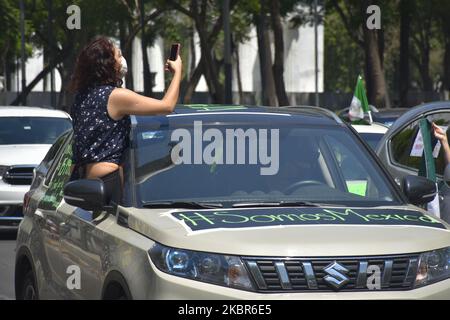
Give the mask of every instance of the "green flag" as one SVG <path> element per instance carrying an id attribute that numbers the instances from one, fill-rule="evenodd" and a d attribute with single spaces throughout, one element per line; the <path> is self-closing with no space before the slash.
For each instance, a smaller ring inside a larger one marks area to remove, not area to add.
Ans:
<path id="1" fill-rule="evenodd" d="M 419 129 L 423 139 L 423 154 L 419 171 L 419 176 L 423 176 L 436 183 L 436 175 L 435 160 L 433 156 L 433 152 L 431 128 L 431 123 L 427 119 L 423 118 L 419 122 Z M 440 217 L 440 201 L 438 193 L 432 202 L 427 204 L 427 211 L 433 214 L 438 217 Z"/>
<path id="2" fill-rule="evenodd" d="M 351 121 L 364 119 L 364 113 L 368 112 L 371 119 L 370 111 L 366 94 L 363 82 L 361 76 L 358 76 L 357 82 L 353 98 L 350 106 L 349 113 L 349 117 Z"/>

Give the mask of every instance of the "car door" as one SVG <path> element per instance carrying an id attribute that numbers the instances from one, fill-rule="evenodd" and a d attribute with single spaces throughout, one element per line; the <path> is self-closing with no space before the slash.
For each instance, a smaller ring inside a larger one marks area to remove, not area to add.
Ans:
<path id="1" fill-rule="evenodd" d="M 108 216 L 105 212 L 98 215 L 78 207 L 70 206 L 63 199 L 57 209 L 57 214 L 61 218 L 60 223 L 61 236 L 60 241 L 60 253 L 63 260 L 63 267 L 66 271 L 67 284 L 65 288 L 67 296 L 72 299 L 97 299 L 101 297 L 102 283 L 102 271 L 106 266 L 101 263 L 108 251 L 103 245 L 103 232 L 97 229 L 97 225 L 103 221 Z M 62 176 L 61 181 L 68 182 L 68 177 Z"/>
<path id="2" fill-rule="evenodd" d="M 60 222 L 60 216 L 56 213 L 56 209 L 61 199 L 56 193 L 59 187 L 54 179 L 55 173 L 62 164 L 64 151 L 67 147 L 67 142 L 71 134 L 68 133 L 61 136 L 50 149 L 41 164 L 36 168 L 35 175 L 30 191 L 30 195 L 31 199 L 28 211 L 33 213 L 33 221 L 39 227 L 35 229 L 41 234 L 35 239 L 42 239 L 42 243 L 37 242 L 33 243 L 37 248 L 33 251 L 38 252 L 44 276 L 42 286 L 44 289 L 41 295 L 44 298 L 53 298 L 60 297 L 65 281 L 60 256 L 60 231 L 58 227 Z"/>
<path id="3" fill-rule="evenodd" d="M 450 125 L 450 110 L 440 110 L 429 112 L 418 118 L 412 119 L 399 131 L 392 136 L 387 142 L 386 147 L 388 152 L 383 152 L 382 160 L 385 164 L 398 183 L 402 180 L 400 179 L 408 175 L 417 175 L 419 171 L 421 160 L 420 152 L 414 151 L 414 149 L 417 145 L 418 133 L 420 132 L 419 127 L 419 121 L 425 117 L 429 121 L 434 123 L 447 129 L 447 135 L 450 136 L 450 130 L 448 130 Z M 434 151 L 436 172 L 439 186 L 441 207 L 441 217 L 449 221 L 449 214 L 445 208 L 445 204 L 450 201 L 449 196 L 450 193 L 447 186 L 443 182 L 443 175 L 445 168 L 445 156 L 442 148 L 438 149 L 437 146 Z M 387 155 L 388 161 L 386 164 L 385 157 Z"/>

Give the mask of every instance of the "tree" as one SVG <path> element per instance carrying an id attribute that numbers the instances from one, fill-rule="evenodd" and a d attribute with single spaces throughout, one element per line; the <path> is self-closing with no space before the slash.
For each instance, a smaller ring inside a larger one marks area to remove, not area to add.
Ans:
<path id="1" fill-rule="evenodd" d="M 272 27 L 274 34 L 275 54 L 273 66 L 273 74 L 277 96 L 278 98 L 278 105 L 283 106 L 289 105 L 289 101 L 286 92 L 284 80 L 284 49 L 283 28 L 281 20 L 280 5 L 278 0 L 270 0 L 269 4 Z"/>
<path id="2" fill-rule="evenodd" d="M 413 20 L 412 27 L 413 31 L 411 35 L 412 37 L 412 53 L 411 57 L 413 62 L 417 68 L 420 76 L 422 89 L 426 91 L 433 91 L 433 81 L 430 72 L 430 54 L 432 47 L 433 36 L 436 31 L 436 27 L 434 15 L 434 10 L 436 9 L 433 2 L 428 0 L 417 0 L 413 2 L 412 11 L 413 9 L 415 19 Z"/>
<path id="3" fill-rule="evenodd" d="M 365 76 L 367 85 L 368 99 L 370 103 L 379 107 L 381 106 L 390 107 L 389 99 L 384 72 L 383 65 L 384 60 L 381 56 L 384 52 L 384 43 L 381 47 L 379 43 L 383 43 L 383 39 L 377 29 L 371 30 L 367 28 L 366 23 L 367 14 L 365 9 L 375 1 L 362 0 L 364 1 L 354 0 L 345 1 L 341 0 L 330 0 L 329 7 L 330 10 L 336 10 L 342 21 L 351 39 L 363 49 L 365 54 Z M 377 4 L 383 7 L 387 5 L 385 1 L 378 1 Z"/>
<path id="4" fill-rule="evenodd" d="M 133 62 L 132 45 L 133 41 L 140 32 L 141 39 L 141 47 L 143 66 L 143 72 L 144 94 L 148 96 L 152 96 L 152 81 L 149 61 L 147 53 L 147 47 L 152 44 L 155 38 L 155 31 L 157 28 L 149 24 L 162 15 L 167 9 L 157 1 L 131 0 L 120 0 L 122 10 L 125 14 L 119 16 L 121 19 L 119 23 L 119 34 L 122 53 L 128 63 L 130 72 L 127 74 L 126 81 L 127 88 L 134 89 L 134 85 L 132 69 Z"/>
<path id="5" fill-rule="evenodd" d="M 411 21 L 411 17 L 410 0 L 400 0 L 399 4 L 400 18 L 400 53 L 399 58 L 400 62 L 399 79 L 399 98 L 401 106 L 406 106 L 408 102 L 407 97 L 410 85 L 410 65 L 409 61 L 410 57 L 410 43 Z"/>
<path id="6" fill-rule="evenodd" d="M 48 12 L 47 1 L 43 0 L 26 1 L 26 18 L 29 22 L 27 26 L 30 33 L 29 45 L 35 48 L 53 49 L 54 55 L 49 59 L 41 72 L 23 89 L 18 98 L 13 101 L 12 104 L 17 104 L 20 98 L 26 97 L 40 80 L 42 80 L 51 70 L 55 68 L 59 71 L 62 83 L 62 87 L 59 96 L 58 106 L 67 109 L 70 103 L 70 98 L 66 89 L 73 71 L 77 54 L 82 47 L 93 37 L 98 34 L 115 35 L 115 20 L 110 17 L 116 17 L 119 11 L 115 5 L 106 0 L 95 1 L 95 2 L 84 0 L 72 1 L 81 8 L 82 16 L 82 31 L 68 29 L 66 22 L 68 17 L 66 12 L 67 8 L 67 4 L 55 1 L 53 6 L 54 18 L 53 24 L 54 34 L 54 38 L 50 39 L 48 33 L 48 21 L 47 16 Z"/>
<path id="7" fill-rule="evenodd" d="M 447 1 L 433 0 L 433 7 L 435 10 L 435 14 L 434 16 L 438 18 L 438 30 L 440 30 L 440 39 L 439 43 L 441 43 L 444 51 L 442 61 L 442 86 L 445 93 L 445 99 L 448 100 L 449 98 L 450 84 L 450 19 L 448 19 L 448 13 L 450 9 L 450 3 Z"/>
<path id="8" fill-rule="evenodd" d="M 206 0 L 199 1 L 195 0 L 190 0 L 188 9 L 185 5 L 186 0 L 181 2 L 170 0 L 169 3 L 173 8 L 191 18 L 199 37 L 200 43 L 201 55 L 200 62 L 189 82 L 191 88 L 188 87 L 187 92 L 192 92 L 201 76 L 203 74 L 207 83 L 211 97 L 214 102 L 220 103 L 224 103 L 224 88 L 219 79 L 219 69 L 215 60 L 213 49 L 219 33 L 222 29 L 223 18 L 221 10 Z M 230 1 L 230 11 L 234 8 L 236 1 Z"/>
<path id="9" fill-rule="evenodd" d="M 365 60 L 366 74 L 368 75 L 366 81 L 369 89 L 368 92 L 368 100 L 378 106 L 382 106 L 389 107 L 387 88 L 386 83 L 383 66 L 383 59 L 382 55 L 383 51 L 380 47 L 380 32 L 375 29 L 369 29 L 363 22 L 363 27 Z M 361 8 L 362 17 L 366 13 L 366 9 L 370 4 L 370 0 L 363 0 Z"/>
<path id="10" fill-rule="evenodd" d="M 254 21 L 255 19 L 258 43 L 258 51 L 260 63 L 262 103 L 265 105 L 272 106 L 277 106 L 277 97 L 275 88 L 275 84 L 272 66 L 272 55 L 270 45 L 270 37 L 268 23 L 268 18 L 264 6 L 261 6 L 259 12 L 255 14 Z"/>
<path id="11" fill-rule="evenodd" d="M 20 14 L 17 1 L 13 0 L 0 0 L 0 15 L 2 18 L 2 26 L 0 29 L 0 48 L 2 49 L 0 53 L 0 75 L 5 76 L 5 90 L 11 90 L 11 77 L 16 68 L 16 59 L 20 51 L 20 46 L 19 17 Z M 25 37 L 29 38 L 32 31 L 29 24 L 29 21 L 25 20 Z M 30 46 L 26 46 L 26 58 L 31 55 L 32 51 Z"/>

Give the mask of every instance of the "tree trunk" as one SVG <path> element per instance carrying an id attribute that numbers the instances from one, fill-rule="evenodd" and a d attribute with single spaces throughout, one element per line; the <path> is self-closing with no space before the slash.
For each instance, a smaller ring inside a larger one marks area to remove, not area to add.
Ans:
<path id="1" fill-rule="evenodd" d="M 192 74 L 187 84 L 183 100 L 183 104 L 187 104 L 191 103 L 192 97 L 195 91 L 195 89 L 203 73 L 203 58 L 201 58 L 198 65 L 196 67 L 192 72 Z"/>
<path id="2" fill-rule="evenodd" d="M 126 88 L 133 90 L 134 88 L 133 73 L 132 68 L 133 64 L 132 53 L 132 39 L 129 39 L 129 28 L 124 23 L 120 23 L 119 28 L 119 33 L 120 43 L 122 54 L 127 61 L 128 69 L 125 79 L 126 84 Z"/>
<path id="3" fill-rule="evenodd" d="M 191 31 L 190 44 L 190 60 L 189 75 L 190 79 L 193 75 L 196 68 L 196 59 L 195 40 L 195 30 L 193 27 Z"/>
<path id="4" fill-rule="evenodd" d="M 18 105 L 19 102 L 24 101 L 28 95 L 37 84 L 53 69 L 67 57 L 67 53 L 71 51 L 68 47 L 64 52 L 57 56 L 57 58 L 53 61 L 49 62 L 39 74 L 30 82 L 10 104 L 11 105 Z M 63 88 L 60 89 L 63 90 Z"/>
<path id="5" fill-rule="evenodd" d="M 280 4 L 278 0 L 271 0 L 269 4 L 271 16 L 272 26 L 274 34 L 275 54 L 274 62 L 273 67 L 273 72 L 275 84 L 276 91 L 278 99 L 278 105 L 283 106 L 289 105 L 289 101 L 286 92 L 285 88 L 284 75 L 284 49 L 283 28 L 281 20 L 280 9 Z"/>
<path id="6" fill-rule="evenodd" d="M 366 75 L 367 91 L 369 103 L 377 107 L 385 107 L 389 109 L 390 105 L 388 97 L 383 67 L 381 62 L 379 45 L 377 34 L 377 30 L 370 30 L 363 24 L 364 40 L 365 61 L 366 71 Z M 365 17 L 365 9 L 369 5 L 367 0 L 362 4 L 362 11 Z"/>
<path id="7" fill-rule="evenodd" d="M 143 79 L 144 91 L 144 95 L 148 96 L 152 96 L 152 92 L 153 82 L 151 77 L 150 66 L 149 61 L 147 53 L 147 42 L 145 36 L 145 22 L 144 15 L 145 11 L 144 7 L 143 0 L 140 0 L 139 4 L 140 16 L 141 38 L 141 46 L 143 62 Z"/>
<path id="8" fill-rule="evenodd" d="M 239 46 L 237 45 L 235 46 L 234 47 L 234 51 L 236 62 L 236 75 L 238 88 L 239 100 L 239 104 L 243 104 L 244 102 L 244 98 L 242 84 L 240 68 L 240 67 Z"/>
<path id="9" fill-rule="evenodd" d="M 144 95 L 148 96 L 152 96 L 152 91 L 153 83 L 150 70 L 150 66 L 148 57 L 147 52 L 147 44 L 145 40 L 145 38 L 142 34 L 141 47 L 142 47 L 143 65 L 143 77 L 144 91 Z"/>
<path id="10" fill-rule="evenodd" d="M 378 47 L 379 54 L 381 66 L 384 70 L 384 61 L 385 43 L 384 31 L 385 30 L 381 29 L 377 31 Z"/>
<path id="11" fill-rule="evenodd" d="M 204 66 L 203 71 L 209 90 L 213 103 L 224 103 L 224 90 L 223 86 L 219 83 L 219 74 L 216 65 L 212 56 L 213 52 L 212 44 L 208 40 L 208 34 L 206 28 L 206 24 L 198 20 L 196 24 L 200 40 L 201 54 L 203 60 L 204 57 Z"/>
<path id="12" fill-rule="evenodd" d="M 428 92 L 433 91 L 433 82 L 430 75 L 430 48 L 427 44 L 423 50 L 420 69 L 419 71 L 422 79 L 423 89 Z"/>
<path id="13" fill-rule="evenodd" d="M 444 65 L 443 88 L 446 92 L 450 91 L 450 34 L 446 34 L 445 48 L 444 57 Z"/>
<path id="14" fill-rule="evenodd" d="M 69 112 L 71 107 L 73 98 L 73 94 L 68 90 L 68 86 L 75 67 L 77 52 L 79 50 L 76 50 L 72 47 L 73 48 L 68 50 L 68 56 L 64 60 L 59 66 L 58 68 L 61 78 L 61 86 L 60 93 L 58 99 L 57 108 L 64 111 Z M 87 41 L 88 37 L 84 37 L 79 40 L 81 48 Z"/>
<path id="15" fill-rule="evenodd" d="M 20 93 L 10 104 L 11 105 L 17 105 L 22 101 L 24 101 L 33 88 L 57 65 L 54 63 L 46 66 Z"/>
<path id="16" fill-rule="evenodd" d="M 258 45 L 258 49 L 260 64 L 261 83 L 262 85 L 261 89 L 262 95 L 262 104 L 269 106 L 277 106 L 277 101 L 275 85 L 273 72 L 272 67 L 272 55 L 270 45 L 269 31 L 268 27 L 267 18 L 263 8 L 261 8 L 261 12 L 257 15 L 255 17 Z"/>
<path id="17" fill-rule="evenodd" d="M 409 7 L 409 0 L 401 0 L 400 5 L 400 12 L 401 16 L 400 25 L 401 23 L 400 32 L 400 65 L 399 94 L 400 106 L 404 107 L 408 105 L 408 99 L 407 99 L 410 83 L 410 65 L 409 61 L 410 51 L 410 42 L 409 42 L 411 26 L 411 15 Z"/>

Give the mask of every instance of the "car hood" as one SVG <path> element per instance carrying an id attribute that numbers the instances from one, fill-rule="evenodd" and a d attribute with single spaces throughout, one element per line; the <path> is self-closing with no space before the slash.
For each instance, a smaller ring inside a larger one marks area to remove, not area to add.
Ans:
<path id="1" fill-rule="evenodd" d="M 43 159 L 51 146 L 50 144 L 25 144 L 23 145 L 0 145 L 0 165 L 38 165 Z"/>
<path id="2" fill-rule="evenodd" d="M 125 208 L 128 218 L 128 224 L 130 228 L 166 246 L 200 251 L 239 255 L 264 256 L 301 256 L 308 257 L 380 255 L 421 252 L 450 246 L 450 229 L 448 224 L 427 214 L 416 207 L 378 208 L 267 208 L 208 210 L 185 210 L 137 209 Z"/>

